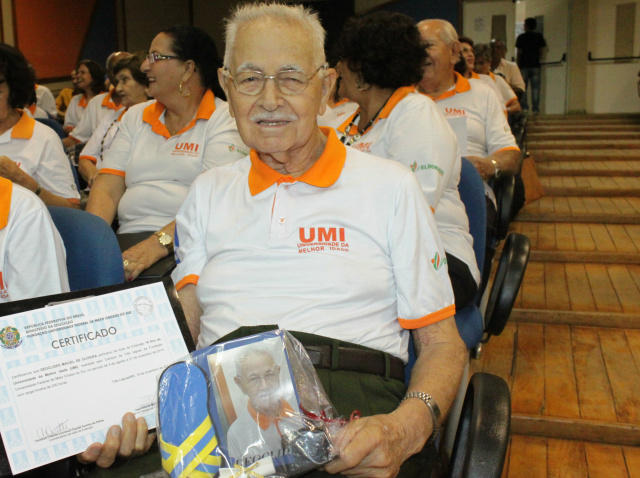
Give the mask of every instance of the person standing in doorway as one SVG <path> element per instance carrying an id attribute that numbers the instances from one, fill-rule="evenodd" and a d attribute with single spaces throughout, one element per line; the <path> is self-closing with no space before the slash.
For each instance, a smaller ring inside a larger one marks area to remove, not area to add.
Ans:
<path id="1" fill-rule="evenodd" d="M 535 31 L 537 26 L 537 22 L 535 18 L 530 17 L 525 20 L 524 25 L 525 33 L 519 35 L 516 41 L 517 55 L 517 64 L 520 69 L 525 85 L 525 92 L 521 102 L 523 111 L 528 111 L 528 103 L 527 98 L 530 84 L 531 90 L 532 112 L 537 115 L 539 111 L 541 84 L 541 67 L 540 60 L 541 50 L 546 47 L 546 42 L 542 34 Z"/>

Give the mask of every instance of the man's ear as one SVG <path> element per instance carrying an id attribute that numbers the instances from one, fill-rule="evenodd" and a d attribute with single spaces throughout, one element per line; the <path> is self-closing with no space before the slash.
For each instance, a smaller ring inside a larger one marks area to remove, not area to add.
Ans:
<path id="1" fill-rule="evenodd" d="M 454 65 L 459 61 L 460 56 L 461 46 L 459 41 L 455 41 L 451 47 L 452 51 L 452 61 Z"/>
<path id="2" fill-rule="evenodd" d="M 319 110 L 318 114 L 323 115 L 326 110 L 328 101 L 331 94 L 337 78 L 337 74 L 336 70 L 332 68 L 326 69 L 324 77 L 322 81 L 322 99 Z"/>
<path id="3" fill-rule="evenodd" d="M 218 68 L 218 77 L 219 83 L 224 92 L 227 99 L 228 106 L 231 117 L 235 118 L 232 102 L 231 102 L 227 86 L 227 81 L 228 77 L 225 73 L 225 70 L 222 68 Z"/>

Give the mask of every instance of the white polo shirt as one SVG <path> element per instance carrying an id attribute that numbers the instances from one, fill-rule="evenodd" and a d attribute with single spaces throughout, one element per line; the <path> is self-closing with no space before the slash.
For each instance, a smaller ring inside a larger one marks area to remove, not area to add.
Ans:
<path id="1" fill-rule="evenodd" d="M 67 108 L 65 116 L 64 127 L 72 126 L 74 127 L 78 125 L 83 115 L 88 104 L 87 98 L 85 94 L 79 94 L 72 97 Z"/>
<path id="2" fill-rule="evenodd" d="M 80 121 L 69 135 L 79 142 L 87 142 L 101 121 L 103 117 L 114 111 L 125 109 L 123 105 L 116 105 L 113 100 L 113 90 L 109 92 L 97 95 L 90 100 L 85 112 Z"/>
<path id="3" fill-rule="evenodd" d="M 48 87 L 41 85 L 36 84 L 36 88 L 37 106 L 43 109 L 46 113 L 50 115 L 54 118 L 57 116 L 57 110 L 55 100 L 51 91 Z"/>
<path id="4" fill-rule="evenodd" d="M 69 160 L 65 153 L 60 139 L 56 133 L 49 127 L 36 121 L 27 114 L 22 111 L 20 120 L 10 129 L 0 136 L 0 155 L 6 156 L 17 164 L 21 169 L 32 177 L 46 190 L 68 200 L 79 205 L 80 196 L 76 187 Z"/>
<path id="5" fill-rule="evenodd" d="M 350 131 L 346 131 L 360 110 L 347 117 L 337 129 L 339 137 L 352 147 L 379 157 L 394 160 L 413 170 L 422 188 L 428 203 L 434 212 L 439 234 L 446 251 L 464 262 L 477 282 L 481 281 L 473 249 L 473 239 L 469 232 L 469 226 L 465 208 L 459 196 L 458 187 L 461 166 L 460 153 L 455 134 L 435 103 L 429 98 L 416 92 L 413 86 L 396 89 L 383 108 L 372 126 L 358 140 L 353 141 L 358 131 L 359 118 L 352 126 Z"/>
<path id="6" fill-rule="evenodd" d="M 343 99 L 337 103 L 332 107 L 327 106 L 327 108 L 324 114 L 318 117 L 318 125 L 321 126 L 335 127 L 341 123 L 347 117 L 351 116 L 359 108 L 358 104 L 347 99 Z"/>
<path id="7" fill-rule="evenodd" d="M 525 84 L 520 71 L 516 63 L 507 61 L 503 58 L 500 62 L 497 68 L 494 69 L 494 73 L 498 74 L 502 74 L 505 78 L 508 84 L 512 87 L 519 88 L 525 91 Z"/>
<path id="8" fill-rule="evenodd" d="M 503 106 L 503 111 L 506 115 L 507 113 L 506 103 L 503 100 L 502 94 L 498 88 L 497 84 L 491 76 L 482 74 L 478 74 L 474 72 L 471 72 L 471 78 L 469 78 L 470 81 L 475 80 L 480 81 L 492 89 L 498 98 L 501 102 Z"/>
<path id="9" fill-rule="evenodd" d="M 402 165 L 346 148 L 331 129 L 323 128 L 328 139 L 323 153 L 310 169 L 297 179 L 279 174 L 261 161 L 255 151 L 241 161 L 203 174 L 195 181 L 176 219 L 176 253 L 178 264 L 172 275 L 178 289 L 195 282 L 197 297 L 202 310 L 199 347 L 204 347 L 242 325 L 278 324 L 281 328 L 312 333 L 360 344 L 407 359 L 408 329 L 419 328 L 455 315 L 455 305 L 444 254 L 433 217 L 414 174 Z"/>
<path id="10" fill-rule="evenodd" d="M 239 136 L 234 119 L 230 116 L 227 102 L 217 99 L 209 89 L 204 96 L 193 120 L 176 135 L 171 136 L 164 123 L 165 106 L 153 100 L 133 106 L 126 112 L 121 121 L 119 130 L 104 158 L 100 174 L 114 174 L 125 178 L 126 190 L 118 205 L 119 233 L 155 231 L 173 221 L 194 179 L 208 169 L 236 161 L 247 155 L 247 150 Z"/>
<path id="11" fill-rule="evenodd" d="M 0 178 L 0 303 L 60 293 L 69 291 L 64 245 L 43 203 L 30 191 L 4 178 Z"/>
<path id="12" fill-rule="evenodd" d="M 109 111 L 102 119 L 100 123 L 91 136 L 89 140 L 83 148 L 81 153 L 78 159 L 84 159 L 92 161 L 96 166 L 99 171 L 102 167 L 104 155 L 109 148 L 119 128 L 121 119 L 126 111 L 126 108 Z"/>
<path id="13" fill-rule="evenodd" d="M 492 90 L 481 82 L 475 81 L 471 82 L 460 75 L 456 71 L 456 82 L 453 88 L 434 99 L 447 119 L 454 120 L 461 118 L 465 118 L 466 134 L 466 153 L 463 152 L 463 156 L 477 156 L 483 158 L 496 152 L 504 150 L 519 150 L 504 113 L 500 101 Z M 485 181 L 485 191 L 495 204 L 495 194 Z M 461 133 L 454 127 L 457 135 Z"/>

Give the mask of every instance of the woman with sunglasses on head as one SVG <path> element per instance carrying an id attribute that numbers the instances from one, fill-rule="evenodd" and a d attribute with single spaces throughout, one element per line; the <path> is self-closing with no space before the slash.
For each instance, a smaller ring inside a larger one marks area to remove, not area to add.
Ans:
<path id="1" fill-rule="evenodd" d="M 185 197 L 193 180 L 205 170 L 238 160 L 248 153 L 240 138 L 217 80 L 217 69 L 221 64 L 214 42 L 203 30 L 189 26 L 178 26 L 164 29 L 152 41 L 149 53 L 141 67 L 149 82 L 147 95 L 156 99 L 130 108 L 121 120 L 118 132 L 104 158 L 103 165 L 92 187 L 86 210 L 99 216 L 111 225 L 117 213 L 119 224 L 118 233 L 133 233 L 148 232 L 150 236 L 122 253 L 126 280 L 132 280 L 149 267 L 172 252 L 175 216 Z"/>

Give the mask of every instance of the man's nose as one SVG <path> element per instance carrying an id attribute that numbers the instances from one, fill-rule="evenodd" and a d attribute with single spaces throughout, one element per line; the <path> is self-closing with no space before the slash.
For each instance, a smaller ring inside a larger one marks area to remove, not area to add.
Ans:
<path id="1" fill-rule="evenodd" d="M 278 106 L 282 95 L 276 83 L 276 78 L 266 78 L 264 88 L 262 92 L 262 106 L 265 110 L 270 111 L 274 111 Z M 265 379 L 262 377 L 261 381 Z"/>

